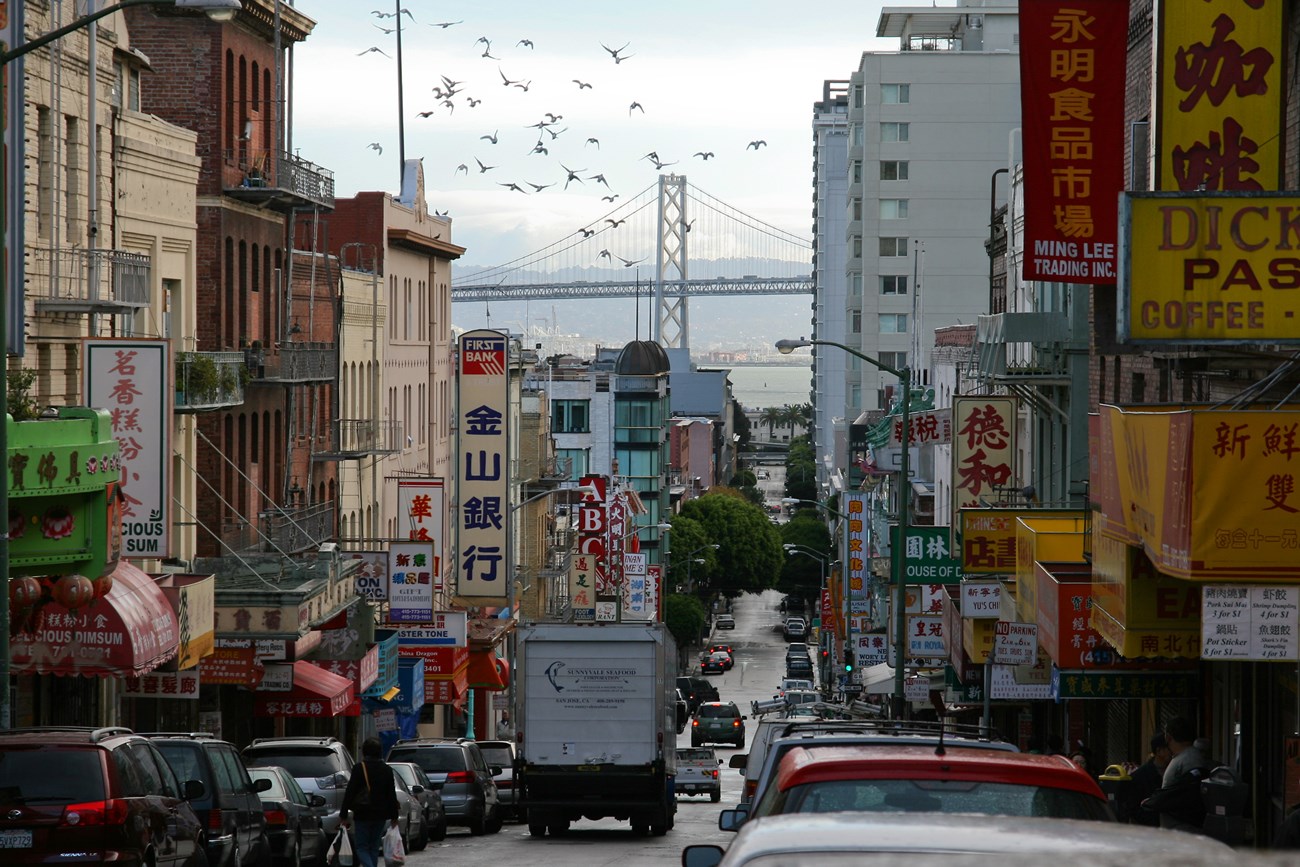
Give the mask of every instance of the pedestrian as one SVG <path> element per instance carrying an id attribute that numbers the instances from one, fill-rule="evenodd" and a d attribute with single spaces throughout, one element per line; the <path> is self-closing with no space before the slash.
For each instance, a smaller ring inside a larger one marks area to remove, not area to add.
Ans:
<path id="1" fill-rule="evenodd" d="M 1163 773 L 1172 757 L 1163 733 L 1156 733 L 1149 739 L 1150 753 L 1146 762 L 1131 773 L 1131 781 L 1125 796 L 1119 804 L 1121 821 L 1148 826 L 1159 826 L 1159 817 L 1157 813 L 1143 808 L 1142 803 L 1161 787 Z"/>
<path id="2" fill-rule="evenodd" d="M 514 741 L 514 730 L 508 711 L 503 711 L 497 726 L 497 738 L 501 740 Z"/>
<path id="3" fill-rule="evenodd" d="M 1165 723 L 1164 736 L 1172 757 L 1162 775 L 1162 786 L 1148 798 L 1148 808 L 1158 811 L 1160 828 L 1186 830 L 1199 832 L 1202 828 L 1205 810 L 1200 791 L 1200 781 L 1208 775 L 1208 760 L 1202 751 L 1195 746 L 1196 734 L 1192 723 L 1184 717 L 1175 717 Z"/>
<path id="4" fill-rule="evenodd" d="M 382 852 L 384 834 L 389 826 L 397 827 L 399 814 L 395 780 L 392 770 L 382 759 L 381 744 L 377 737 L 369 737 L 361 744 L 362 761 L 353 766 L 340 811 L 341 825 L 352 830 L 354 856 L 358 867 L 375 867 Z M 349 821 L 349 811 L 353 813 L 354 821 Z"/>

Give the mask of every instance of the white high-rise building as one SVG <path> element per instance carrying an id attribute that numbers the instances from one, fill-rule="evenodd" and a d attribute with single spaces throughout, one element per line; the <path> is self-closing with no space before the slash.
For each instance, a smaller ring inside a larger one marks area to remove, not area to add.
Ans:
<path id="1" fill-rule="evenodd" d="M 936 328 L 972 322 L 989 307 L 990 260 L 984 244 L 989 237 L 994 172 L 1019 158 L 1020 107 L 1017 8 L 968 0 L 951 7 L 886 7 L 882 12 L 875 36 L 899 39 L 899 50 L 865 52 L 849 83 L 848 110 L 846 261 L 847 298 L 843 310 L 845 343 L 896 368 L 912 367 L 914 384 L 924 384 Z M 844 410 L 827 410 L 851 421 L 861 412 L 887 409 L 896 379 L 853 357 L 846 359 Z M 836 310 L 827 309 L 817 327 L 831 334 Z M 817 366 L 843 353 L 831 347 L 817 350 Z"/>

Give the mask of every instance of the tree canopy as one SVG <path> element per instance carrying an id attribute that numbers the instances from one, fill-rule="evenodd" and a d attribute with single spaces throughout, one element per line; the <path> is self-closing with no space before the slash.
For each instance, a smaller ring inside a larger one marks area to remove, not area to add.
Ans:
<path id="1" fill-rule="evenodd" d="M 807 436 L 798 436 L 791 441 L 786 461 L 785 491 L 788 497 L 811 500 L 816 499 L 818 493 L 816 470 L 815 452 Z"/>
<path id="2" fill-rule="evenodd" d="M 665 624 L 679 648 L 689 647 L 698 641 L 707 619 L 707 612 L 702 602 L 693 595 L 670 594 L 665 597 L 664 616 Z"/>
<path id="3" fill-rule="evenodd" d="M 741 493 L 733 490 L 716 488 L 707 495 L 691 500 L 682 506 L 680 516 L 674 519 L 674 526 L 683 517 L 697 522 L 702 527 L 709 542 L 718 544 L 716 573 L 711 576 L 710 589 L 731 596 L 746 592 L 757 592 L 775 587 L 784 559 L 780 533 L 761 508 L 747 501 Z M 680 544 L 680 539 L 674 539 L 674 548 Z"/>
<path id="4" fill-rule="evenodd" d="M 784 593 L 802 598 L 811 602 L 816 599 L 820 590 L 823 573 L 830 574 L 830 563 L 834 558 L 832 540 L 821 515 L 814 508 L 798 509 L 787 523 L 782 525 L 780 531 L 783 544 L 791 544 L 799 546 L 797 551 L 787 555 L 777 587 Z"/>

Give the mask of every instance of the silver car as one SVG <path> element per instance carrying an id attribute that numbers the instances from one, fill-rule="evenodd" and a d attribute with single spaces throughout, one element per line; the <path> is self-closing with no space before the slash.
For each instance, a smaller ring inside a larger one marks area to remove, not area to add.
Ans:
<path id="1" fill-rule="evenodd" d="M 326 800 L 326 812 L 322 825 L 327 835 L 332 839 L 338 830 L 342 800 L 355 762 L 346 746 L 335 737 L 289 737 L 257 738 L 240 753 L 248 767 L 280 766 L 288 770 L 306 794 L 318 794 Z"/>
<path id="2" fill-rule="evenodd" d="M 524 811 L 517 803 L 518 798 L 514 785 L 514 768 L 515 748 L 512 742 L 504 740 L 484 740 L 477 743 L 486 761 L 491 768 L 499 768 L 499 772 L 492 774 L 497 787 L 500 807 L 504 814 L 522 822 L 527 820 Z"/>
<path id="3" fill-rule="evenodd" d="M 423 806 L 400 774 L 394 773 L 395 789 L 399 808 L 398 827 L 402 832 L 404 846 L 407 851 L 419 851 L 424 849 L 428 842 L 428 830 L 425 824 Z"/>

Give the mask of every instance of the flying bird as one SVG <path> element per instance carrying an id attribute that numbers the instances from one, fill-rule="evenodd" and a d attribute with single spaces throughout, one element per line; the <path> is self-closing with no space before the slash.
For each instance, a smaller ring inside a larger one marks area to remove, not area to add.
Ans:
<path id="1" fill-rule="evenodd" d="M 455 105 L 450 99 L 442 101 L 441 105 L 448 107 L 453 114 L 454 112 Z"/>
<path id="2" fill-rule="evenodd" d="M 499 130 L 495 130 L 493 134 L 480 136 L 480 140 L 487 140 L 494 145 L 498 143 L 498 136 Z"/>
<path id="3" fill-rule="evenodd" d="M 498 185 L 504 186 L 511 190 L 519 192 L 524 194 L 528 194 L 526 190 L 524 190 L 515 183 L 498 183 Z"/>
<path id="4" fill-rule="evenodd" d="M 368 148 L 376 150 L 381 155 L 383 149 L 381 144 L 377 142 L 372 142 L 367 145 Z"/>
<path id="5" fill-rule="evenodd" d="M 619 197 L 619 194 L 613 194 L 611 195 L 603 196 L 602 200 L 613 203 L 612 202 Z"/>
<path id="6" fill-rule="evenodd" d="M 593 176 L 589 176 L 588 179 L 597 181 L 597 182 L 605 185 L 609 189 L 609 185 L 605 177 L 601 172 Z"/>
<path id="7" fill-rule="evenodd" d="M 635 110 L 640 109 L 644 115 L 644 109 L 640 103 L 634 100 L 629 107 L 629 115 Z"/>
<path id="8" fill-rule="evenodd" d="M 455 81 L 444 75 L 440 77 L 443 83 L 448 89 L 449 95 L 457 91 L 458 86 L 466 82 L 460 81 Z"/>
<path id="9" fill-rule="evenodd" d="M 529 80 L 525 82 L 517 82 L 513 85 L 525 92 L 528 92 L 530 86 L 532 82 Z"/>
<path id="10" fill-rule="evenodd" d="M 531 182 L 525 182 L 529 184 L 528 185 L 533 187 L 535 191 L 539 193 L 545 189 L 555 185 L 554 182 L 550 184 L 541 185 Z"/>
<path id="11" fill-rule="evenodd" d="M 529 153 L 532 154 L 539 154 L 548 155 L 549 153 L 548 149 L 543 144 L 540 139 Z"/>
<path id="12" fill-rule="evenodd" d="M 389 35 L 395 32 L 395 28 L 385 28 L 377 24 L 372 23 L 372 27 L 373 26 L 382 31 L 385 35 Z"/>
<path id="13" fill-rule="evenodd" d="M 586 169 L 573 170 L 560 164 L 562 169 L 567 172 L 567 176 L 564 188 L 567 190 L 569 183 L 575 180 L 585 185 L 585 183 L 578 174 Z"/>
<path id="14" fill-rule="evenodd" d="M 701 158 L 706 161 L 716 155 L 712 152 L 697 152 L 692 156 L 697 156 Z"/>
<path id="15" fill-rule="evenodd" d="M 545 112 L 545 114 L 549 119 L 552 124 L 563 118 L 563 116 L 549 112 Z"/>
<path id="16" fill-rule="evenodd" d="M 627 48 L 630 43 L 625 43 L 625 45 L 617 49 L 613 49 L 601 43 L 602 47 L 609 53 L 616 64 L 620 63 L 624 60 L 634 55 L 620 56 L 620 53 Z"/>
<path id="17" fill-rule="evenodd" d="M 435 215 L 441 217 L 446 217 L 450 211 L 445 210 L 439 211 L 435 209 Z"/>
<path id="18" fill-rule="evenodd" d="M 513 85 L 519 82 L 515 80 L 510 80 L 499 67 L 499 73 L 503 81 L 503 86 L 507 86 Z"/>
<path id="19" fill-rule="evenodd" d="M 531 49 L 535 47 L 532 41 L 528 39 L 520 39 L 516 46 L 523 46 L 527 47 Z"/>
<path id="20" fill-rule="evenodd" d="M 483 43 L 490 51 L 490 41 L 486 36 L 482 36 L 476 39 L 474 44 Z"/>
<path id="21" fill-rule="evenodd" d="M 417 117 L 422 118 L 428 118 L 436 112 L 432 110 L 417 113 Z"/>
<path id="22" fill-rule="evenodd" d="M 578 84 L 579 90 L 586 89 L 591 89 L 592 85 L 577 79 L 572 79 L 573 83 Z"/>
<path id="23" fill-rule="evenodd" d="M 626 222 L 626 218 L 617 220 L 610 219 L 606 219 L 605 222 L 613 228 L 617 228 Z"/>
<path id="24" fill-rule="evenodd" d="M 491 59 L 499 59 L 498 57 L 490 54 L 490 49 L 485 49 L 481 56 L 481 57 Z"/>
<path id="25" fill-rule="evenodd" d="M 567 131 L 567 127 L 562 129 L 558 131 L 554 131 L 548 128 L 544 127 L 545 131 L 550 134 L 553 141 L 559 137 L 559 135 L 566 131 Z"/>
<path id="26" fill-rule="evenodd" d="M 762 146 L 766 146 L 766 140 L 756 140 L 751 142 L 747 145 L 747 149 L 754 148 L 752 149 L 758 150 Z"/>
<path id="27" fill-rule="evenodd" d="M 631 267 L 644 261 L 649 257 L 644 257 L 638 260 L 627 260 L 620 256 L 616 256 L 619 260 L 623 262 L 625 267 Z"/>
<path id="28" fill-rule="evenodd" d="M 602 258 L 610 259 L 612 255 L 608 250 L 602 250 L 598 255 L 597 259 Z"/>
<path id="29" fill-rule="evenodd" d="M 476 158 L 476 162 L 480 169 L 480 173 L 484 173 L 490 170 L 495 168 L 495 166 L 488 166 L 484 164 Z"/>
<path id="30" fill-rule="evenodd" d="M 595 230 L 585 228 L 581 228 L 577 231 L 581 232 L 584 238 L 588 238 L 595 234 Z"/>
<path id="31" fill-rule="evenodd" d="M 599 139 L 593 137 L 589 137 L 584 144 L 590 144 L 595 143 L 599 150 L 600 146 L 600 142 Z"/>
<path id="32" fill-rule="evenodd" d="M 467 98 L 468 107 L 473 108 L 480 104 L 482 101 L 481 99 L 477 99 L 470 97 L 472 98 Z"/>
<path id="33" fill-rule="evenodd" d="M 467 174 L 468 172 L 468 165 L 463 163 L 459 164 L 454 172 L 455 173 L 463 172 Z"/>
<path id="34" fill-rule="evenodd" d="M 373 46 L 369 48 L 358 53 L 357 56 L 361 56 L 370 53 L 380 53 L 386 57 L 390 57 L 380 48 L 376 46 Z"/>
<path id="35" fill-rule="evenodd" d="M 463 20 L 460 21 L 431 23 L 429 26 L 435 27 L 439 27 L 445 30 L 449 27 L 458 24 L 463 23 Z"/>
<path id="36" fill-rule="evenodd" d="M 651 151 L 642 157 L 642 159 L 649 159 L 652 161 L 656 162 L 660 159 L 656 151 Z"/>

